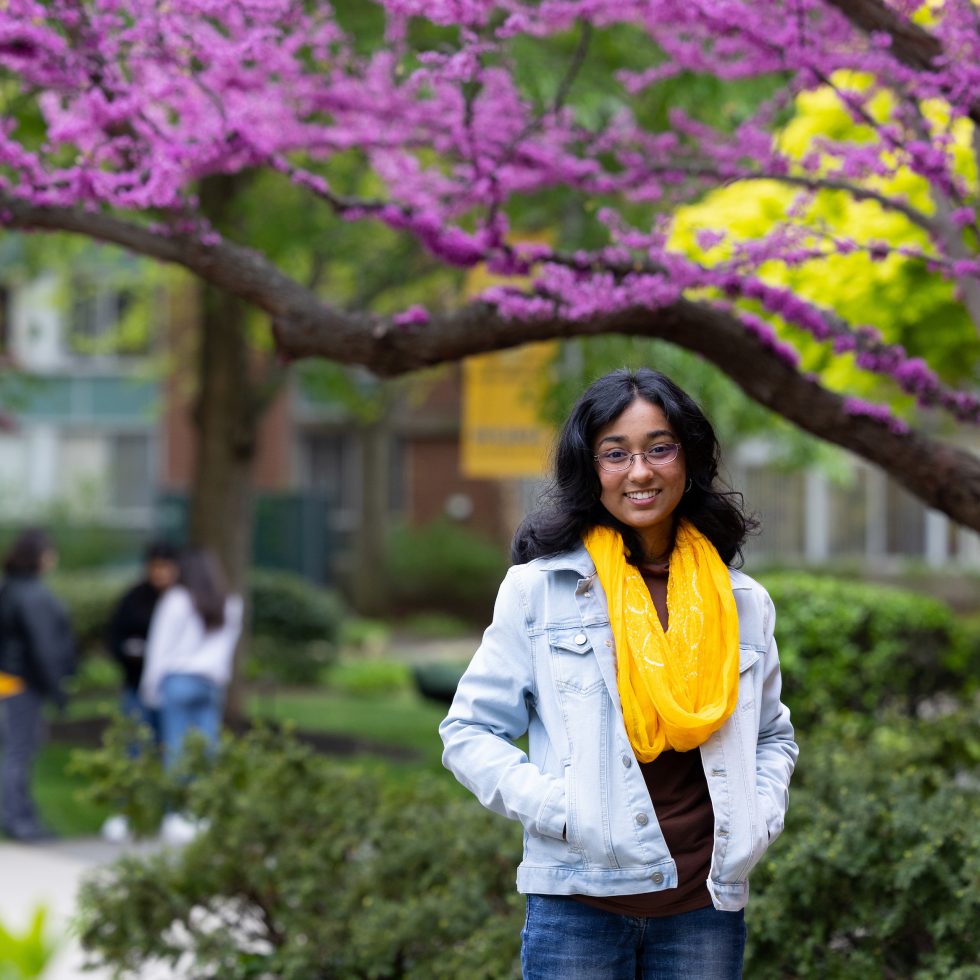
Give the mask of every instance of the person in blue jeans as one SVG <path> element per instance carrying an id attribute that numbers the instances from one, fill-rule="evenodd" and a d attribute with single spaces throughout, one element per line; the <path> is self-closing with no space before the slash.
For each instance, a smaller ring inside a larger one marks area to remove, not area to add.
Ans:
<path id="1" fill-rule="evenodd" d="M 669 378 L 650 369 L 616 371 L 598 380 L 582 395 L 560 433 L 550 494 L 517 531 L 512 548 L 515 563 L 501 585 L 492 620 L 440 727 L 446 767 L 489 808 L 524 825 L 524 851 L 516 886 L 528 897 L 520 956 L 525 980 L 737 980 L 742 974 L 749 873 L 783 828 L 790 779 L 798 753 L 781 687 L 772 602 L 762 586 L 739 570 L 743 540 L 756 523 L 742 511 L 741 498 L 718 481 L 719 449 L 712 427 L 697 404 Z"/>
<path id="2" fill-rule="evenodd" d="M 63 709 L 67 700 L 63 682 L 74 672 L 76 660 L 75 643 L 67 611 L 43 582 L 43 576 L 57 565 L 57 552 L 48 534 L 40 528 L 27 528 L 17 536 L 4 559 L 4 580 L 0 593 L 0 671 L 16 682 L 13 692 L 0 702 L 0 743 L 3 749 L 0 764 L 0 825 L 7 836 L 21 841 L 34 841 L 52 837 L 54 833 L 41 821 L 31 789 L 34 761 L 45 739 L 45 726 L 42 712 L 45 701 Z"/>
<path id="3" fill-rule="evenodd" d="M 143 673 L 140 684 L 140 698 L 147 706 L 159 712 L 160 733 L 165 765 L 171 771 L 178 765 L 187 733 L 194 730 L 201 732 L 211 746 L 216 747 L 220 731 L 226 689 L 231 677 L 235 650 L 242 628 L 243 604 L 240 596 L 229 594 L 222 571 L 214 555 L 206 551 L 190 551 L 180 556 L 178 582 L 165 593 L 154 611 L 148 636 Z M 164 837 L 177 842 L 191 837 L 197 831 L 192 820 L 180 814 L 169 814 L 162 827 Z"/>

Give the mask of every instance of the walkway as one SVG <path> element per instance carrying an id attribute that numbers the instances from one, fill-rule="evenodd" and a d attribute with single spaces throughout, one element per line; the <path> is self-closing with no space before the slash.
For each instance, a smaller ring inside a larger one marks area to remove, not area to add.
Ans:
<path id="1" fill-rule="evenodd" d="M 23 932 L 29 924 L 36 908 L 41 905 L 47 908 L 49 934 L 63 935 L 74 910 L 76 894 L 82 876 L 90 869 L 109 863 L 126 850 L 149 849 L 160 845 L 155 842 L 114 846 L 95 837 L 30 844 L 21 844 L 0 838 L 0 920 L 15 933 Z M 86 971 L 82 968 L 84 954 L 77 942 L 69 935 L 42 980 L 109 980 L 111 974 L 106 970 Z M 145 970 L 140 980 L 179 980 L 169 970 Z"/>

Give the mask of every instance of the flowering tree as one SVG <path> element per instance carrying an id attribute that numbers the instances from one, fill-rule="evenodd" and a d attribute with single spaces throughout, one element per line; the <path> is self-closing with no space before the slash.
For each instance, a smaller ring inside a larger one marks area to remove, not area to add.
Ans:
<path id="1" fill-rule="evenodd" d="M 977 159 L 980 154 L 980 30 L 973 0 L 773 0 L 377 0 L 384 43 L 371 48 L 345 18 L 346 5 L 285 0 L 7 0 L 0 9 L 0 50 L 5 118 L 0 134 L 0 218 L 8 228 L 74 231 L 187 267 L 210 284 L 269 313 L 284 358 L 325 357 L 387 375 L 533 340 L 617 332 L 657 337 L 695 351 L 721 368 L 751 396 L 800 426 L 881 466 L 929 505 L 980 531 L 980 459 L 955 445 L 957 427 L 980 423 L 980 397 L 936 373 L 923 355 L 913 356 L 869 323 L 854 322 L 787 287 L 773 272 L 847 257 L 912 263 L 948 281 L 971 319 L 980 329 L 980 228 L 977 221 Z M 348 220 L 377 222 L 414 238 L 443 263 L 464 268 L 483 262 L 506 282 L 454 310 L 413 307 L 389 317 L 342 309 L 204 219 L 197 195 L 204 182 L 267 170 Z M 718 187 L 774 180 L 796 191 L 788 208 L 762 237 L 741 240 L 705 223 L 692 247 L 679 247 L 674 231 L 678 210 Z M 833 390 L 799 363 L 801 336 L 881 380 L 881 399 L 910 394 L 919 406 L 909 421 L 880 402 Z M 817 91 L 833 93 L 855 126 L 813 135 L 802 153 L 786 146 L 780 134 L 795 100 Z M 708 75 L 741 92 L 736 113 L 663 113 L 661 89 Z M 821 216 L 840 197 L 901 217 L 907 231 L 888 239 L 841 233 Z M 597 47 L 614 38 L 629 55 L 598 97 L 581 83 Z M 579 232 L 546 247 L 528 232 L 529 213 L 563 213 L 580 208 Z M 357 156 L 377 189 L 371 197 L 353 196 L 334 180 L 336 163 Z"/>

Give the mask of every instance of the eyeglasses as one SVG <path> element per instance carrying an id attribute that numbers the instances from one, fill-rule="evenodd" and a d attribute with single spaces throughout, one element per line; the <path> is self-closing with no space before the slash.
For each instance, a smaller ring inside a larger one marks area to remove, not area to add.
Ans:
<path id="1" fill-rule="evenodd" d="M 614 449 L 593 455 L 593 459 L 598 463 L 601 468 L 609 472 L 623 472 L 630 469 L 636 457 L 642 457 L 650 466 L 660 466 L 673 462 L 677 457 L 681 447 L 679 443 L 662 443 L 651 447 L 643 453 L 630 453 L 622 449 Z"/>

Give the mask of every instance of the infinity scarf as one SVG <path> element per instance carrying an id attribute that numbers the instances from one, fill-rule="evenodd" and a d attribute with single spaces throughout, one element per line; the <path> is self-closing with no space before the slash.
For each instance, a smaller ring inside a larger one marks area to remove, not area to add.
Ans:
<path id="1" fill-rule="evenodd" d="M 739 657 L 738 617 L 728 571 L 712 543 L 687 521 L 678 525 L 669 563 L 667 590 L 668 628 L 665 634 L 641 572 L 627 561 L 621 534 L 611 528 L 596 526 L 583 539 L 606 595 L 617 656 L 617 681 L 627 734 L 638 760 L 649 763 L 665 750 L 687 751 L 705 742 L 733 712 L 738 697 Z"/>

